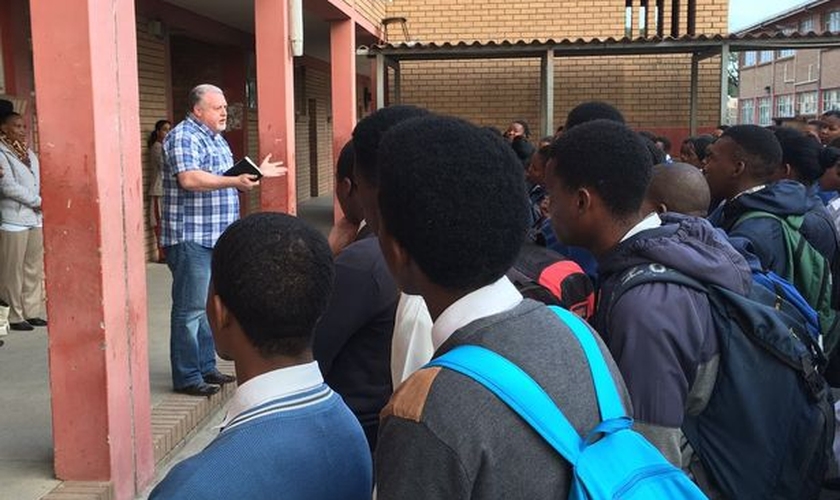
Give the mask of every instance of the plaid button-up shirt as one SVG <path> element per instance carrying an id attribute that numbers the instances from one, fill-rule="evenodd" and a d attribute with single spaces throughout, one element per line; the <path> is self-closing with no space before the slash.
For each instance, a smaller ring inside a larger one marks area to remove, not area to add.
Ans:
<path id="1" fill-rule="evenodd" d="M 191 116 L 187 118 L 174 127 L 164 140 L 163 147 L 164 152 L 163 183 L 164 188 L 161 239 L 161 246 L 169 246 L 184 242 L 194 242 L 211 249 L 224 230 L 239 217 L 239 201 L 236 188 L 229 188 L 203 192 L 185 190 L 178 183 L 177 174 L 192 170 L 201 170 L 213 174 L 220 175 L 233 166 L 232 153 L 225 139 Z"/>

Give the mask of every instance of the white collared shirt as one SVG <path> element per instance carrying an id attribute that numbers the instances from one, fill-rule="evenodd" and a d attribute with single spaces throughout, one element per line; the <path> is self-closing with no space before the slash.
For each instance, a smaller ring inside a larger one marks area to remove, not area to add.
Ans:
<path id="1" fill-rule="evenodd" d="M 455 331 L 478 319 L 507 311 L 519 305 L 524 298 L 506 276 L 503 276 L 493 284 L 478 289 L 464 296 L 452 304 L 437 318 L 432 327 L 432 341 L 435 350 L 439 348 Z"/>
<path id="2" fill-rule="evenodd" d="M 656 212 L 651 212 L 651 213 L 629 230 L 619 242 L 622 242 L 643 231 L 660 227 L 662 223 L 661 219 Z"/>
<path id="3" fill-rule="evenodd" d="M 316 361 L 301 365 L 297 365 L 268 372 L 253 378 L 238 387 L 232 399 L 224 420 L 219 427 L 224 428 L 236 417 L 246 411 L 268 401 L 292 395 L 310 390 L 322 384 L 323 377 Z"/>

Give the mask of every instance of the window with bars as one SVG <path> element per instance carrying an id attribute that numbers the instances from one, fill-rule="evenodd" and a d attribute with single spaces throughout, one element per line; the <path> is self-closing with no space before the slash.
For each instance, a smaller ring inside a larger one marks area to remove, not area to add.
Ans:
<path id="1" fill-rule="evenodd" d="M 799 24 L 799 34 L 805 34 L 814 31 L 814 27 L 815 25 L 813 17 L 809 17 L 801 20 Z"/>
<path id="2" fill-rule="evenodd" d="M 773 60 L 773 56 L 774 52 L 771 50 L 767 51 L 760 51 L 759 54 L 758 58 L 759 58 L 758 62 L 761 63 L 765 63 L 770 62 Z"/>
<path id="3" fill-rule="evenodd" d="M 776 101 L 776 106 L 775 113 L 776 117 L 784 118 L 787 117 L 792 117 L 795 115 L 794 106 L 794 102 L 793 95 L 783 95 L 777 96 Z"/>
<path id="4" fill-rule="evenodd" d="M 771 98 L 769 97 L 759 98 L 758 109 L 758 124 L 762 126 L 766 126 L 771 124 Z"/>
<path id="5" fill-rule="evenodd" d="M 822 111 L 823 113 L 830 110 L 840 110 L 840 89 L 834 89 L 832 90 L 827 90 L 823 91 L 822 100 Z"/>
<path id="6" fill-rule="evenodd" d="M 740 115 L 739 120 L 740 124 L 752 124 L 755 122 L 754 113 L 754 100 L 750 99 L 745 99 L 740 102 Z"/>
<path id="7" fill-rule="evenodd" d="M 744 66 L 750 66 L 755 65 L 757 60 L 757 56 L 756 52 L 752 51 L 748 51 L 744 53 L 743 62 L 744 60 Z"/>
<path id="8" fill-rule="evenodd" d="M 794 49 L 783 49 L 785 50 L 780 50 L 778 53 L 778 57 L 779 59 L 783 58 L 792 57 L 796 54 Z"/>
<path id="9" fill-rule="evenodd" d="M 797 94 L 797 106 L 799 114 L 806 115 L 816 115 L 817 111 L 817 91 L 807 92 Z"/>

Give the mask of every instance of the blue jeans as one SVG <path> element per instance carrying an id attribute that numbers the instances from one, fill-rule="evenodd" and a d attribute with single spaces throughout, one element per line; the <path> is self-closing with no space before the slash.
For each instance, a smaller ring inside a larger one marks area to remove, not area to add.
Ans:
<path id="1" fill-rule="evenodd" d="M 202 376 L 213 372 L 216 366 L 214 342 L 205 311 L 209 283 L 210 279 L 212 250 L 192 242 L 183 242 L 166 248 L 166 256 L 167 264 L 173 276 L 172 294 L 170 356 L 173 385 L 176 390 L 203 383 Z"/>

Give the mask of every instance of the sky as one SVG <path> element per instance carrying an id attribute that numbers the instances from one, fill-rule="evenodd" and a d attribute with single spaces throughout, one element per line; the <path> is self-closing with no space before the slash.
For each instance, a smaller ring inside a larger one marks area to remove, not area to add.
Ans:
<path id="1" fill-rule="evenodd" d="M 734 32 L 773 16 L 778 13 L 782 12 L 791 8 L 808 2 L 800 0 L 729 0 L 729 31 Z"/>

